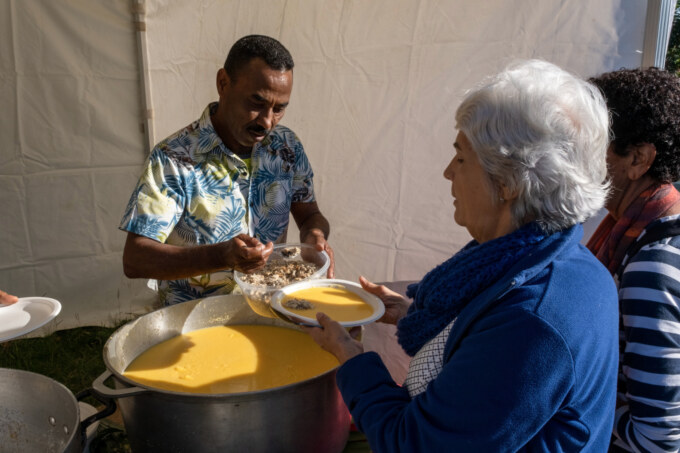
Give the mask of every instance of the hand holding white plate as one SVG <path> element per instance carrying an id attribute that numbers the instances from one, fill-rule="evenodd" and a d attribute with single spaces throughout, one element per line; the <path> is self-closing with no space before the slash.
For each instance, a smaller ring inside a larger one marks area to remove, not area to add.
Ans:
<path id="1" fill-rule="evenodd" d="M 16 303 L 9 305 L 0 304 L 0 342 L 10 340 L 33 331 L 43 326 L 58 315 L 61 309 L 61 304 L 57 300 L 45 297 L 25 297 L 19 299 Z"/>
<path id="2" fill-rule="evenodd" d="M 380 299 L 364 290 L 358 283 L 337 279 L 322 279 L 301 282 L 289 285 L 277 291 L 271 298 L 271 308 L 294 323 L 312 326 L 319 326 L 316 316 L 316 312 L 323 312 L 343 326 L 350 327 L 365 325 L 380 319 L 384 313 L 384 305 Z M 303 299 L 305 303 L 289 304 L 290 298 Z M 296 305 L 303 308 L 295 308 Z"/>

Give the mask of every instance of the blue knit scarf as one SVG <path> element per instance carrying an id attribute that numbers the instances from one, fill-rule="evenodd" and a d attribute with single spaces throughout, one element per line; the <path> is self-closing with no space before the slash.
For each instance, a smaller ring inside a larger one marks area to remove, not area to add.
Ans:
<path id="1" fill-rule="evenodd" d="M 480 244 L 473 240 L 452 257 L 432 270 L 418 283 L 410 285 L 407 289 L 407 297 L 414 299 L 405 317 L 400 320 L 397 326 L 398 341 L 408 355 L 414 356 L 424 344 L 435 336 L 457 316 L 470 300 L 497 280 L 515 264 L 534 249 L 538 243 L 548 236 L 534 223 L 530 223 L 507 235 Z"/>

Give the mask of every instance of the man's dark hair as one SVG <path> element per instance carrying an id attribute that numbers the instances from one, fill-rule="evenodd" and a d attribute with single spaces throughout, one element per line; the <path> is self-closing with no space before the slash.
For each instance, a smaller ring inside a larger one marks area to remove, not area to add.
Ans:
<path id="1" fill-rule="evenodd" d="M 600 89 L 605 98 L 611 115 L 614 151 L 617 155 L 626 156 L 631 151 L 630 146 L 637 146 L 648 142 L 656 147 L 656 158 L 647 173 L 656 180 L 663 183 L 670 183 L 680 179 L 680 79 L 670 72 L 656 68 L 647 69 L 623 69 L 603 74 L 589 80 Z"/>
<path id="2" fill-rule="evenodd" d="M 249 35 L 239 39 L 231 48 L 225 61 L 224 68 L 232 81 L 236 80 L 239 72 L 248 62 L 255 58 L 261 58 L 271 68 L 276 70 L 285 71 L 292 70 L 294 66 L 293 58 L 290 53 L 280 42 L 273 38 L 262 35 Z"/>

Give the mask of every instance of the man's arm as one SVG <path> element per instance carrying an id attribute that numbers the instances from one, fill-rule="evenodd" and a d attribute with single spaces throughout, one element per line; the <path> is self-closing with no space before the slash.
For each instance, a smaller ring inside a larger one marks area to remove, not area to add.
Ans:
<path id="1" fill-rule="evenodd" d="M 328 245 L 327 240 L 330 233 L 330 224 L 320 211 L 316 202 L 295 202 L 291 204 L 291 212 L 300 232 L 300 242 L 315 245 L 318 251 L 325 250 L 329 256 L 331 262 L 328 270 L 327 277 L 334 278 L 334 258 L 332 248 Z"/>
<path id="2" fill-rule="evenodd" d="M 149 278 L 167 280 L 185 278 L 218 271 L 235 269 L 244 272 L 251 272 L 263 267 L 274 246 L 271 242 L 265 245 L 255 238 L 242 234 L 228 241 L 220 243 L 195 246 L 178 246 L 162 243 L 149 238 L 128 232 L 123 257 L 124 274 L 129 278 Z"/>
<path id="3" fill-rule="evenodd" d="M 300 241 L 304 243 L 314 243 L 306 237 L 311 234 L 317 237 L 322 237 L 325 241 L 330 233 L 330 227 L 328 222 L 319 209 L 316 202 L 295 202 L 291 204 L 291 212 L 296 223 L 300 231 Z"/>

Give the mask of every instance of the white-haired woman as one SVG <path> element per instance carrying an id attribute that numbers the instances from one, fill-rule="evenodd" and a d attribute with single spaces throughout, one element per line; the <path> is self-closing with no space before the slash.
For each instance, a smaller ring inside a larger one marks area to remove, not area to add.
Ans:
<path id="1" fill-rule="evenodd" d="M 413 357 L 404 385 L 395 384 L 377 353 L 367 352 L 340 325 L 321 313 L 318 318 L 322 328 L 306 328 L 316 341 L 341 361 L 336 381 L 356 423 L 375 452 L 607 451 L 613 419 L 617 365 L 617 295 L 614 283 L 604 266 L 581 244 L 582 222 L 602 207 L 607 194 L 605 155 L 608 143 L 608 114 L 603 98 L 593 86 L 546 62 L 535 60 L 514 64 L 466 95 L 456 114 L 458 134 L 454 142 L 455 155 L 443 174 L 452 184 L 456 222 L 467 229 L 474 240 L 409 288 L 410 305 L 397 294 L 360 278 L 363 287 L 381 298 L 387 307 L 383 322 L 396 323 L 399 343 Z"/>

